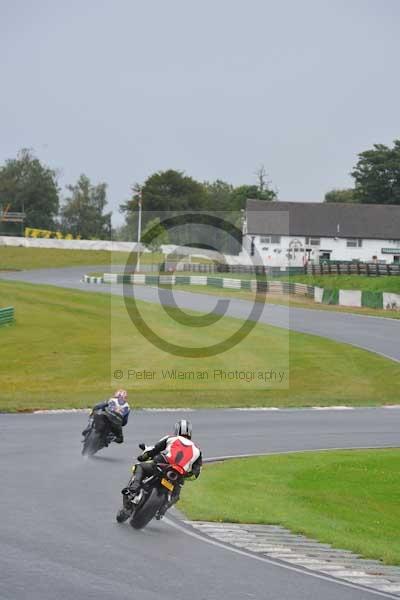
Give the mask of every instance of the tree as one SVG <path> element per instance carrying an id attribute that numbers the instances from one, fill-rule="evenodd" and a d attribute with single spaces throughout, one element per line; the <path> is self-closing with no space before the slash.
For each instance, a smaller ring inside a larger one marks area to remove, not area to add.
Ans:
<path id="1" fill-rule="evenodd" d="M 326 193 L 325 196 L 324 201 L 328 203 L 332 202 L 339 203 L 355 203 L 359 201 L 355 194 L 355 190 L 352 188 L 348 188 L 346 189 L 334 189 Z"/>
<path id="2" fill-rule="evenodd" d="M 157 172 L 148 178 L 145 182 L 142 188 L 143 210 L 148 211 L 160 212 L 171 211 L 201 210 L 205 207 L 206 201 L 206 194 L 204 186 L 199 182 L 181 172 L 170 169 L 171 170 Z"/>
<path id="3" fill-rule="evenodd" d="M 4 207 L 10 204 L 10 211 L 26 212 L 25 226 L 35 228 L 52 230 L 55 226 L 55 221 L 59 208 L 59 191 L 56 172 L 40 162 L 31 149 L 22 149 L 15 159 L 9 159 L 0 169 L 0 204 Z"/>
<path id="4" fill-rule="evenodd" d="M 169 242 L 169 237 L 168 233 L 161 223 L 159 218 L 155 218 L 147 222 L 146 228 L 143 232 L 141 238 L 141 242 L 143 243 L 154 252 L 160 250 L 161 245 L 168 244 Z"/>
<path id="5" fill-rule="evenodd" d="M 206 209 L 212 211 L 228 211 L 232 210 L 232 195 L 235 188 L 230 184 L 219 179 L 214 182 L 204 182 L 204 185 L 206 193 Z"/>
<path id="6" fill-rule="evenodd" d="M 181 172 L 170 169 L 166 171 L 160 171 L 150 176 L 142 186 L 136 183 L 132 188 L 132 196 L 130 200 L 120 205 L 120 211 L 125 213 L 126 221 L 133 239 L 137 239 L 137 219 L 139 196 L 141 194 L 143 212 L 142 217 L 144 230 L 149 221 L 158 218 L 162 221 L 166 215 L 170 216 L 183 211 L 200 211 L 205 209 L 207 204 L 207 194 L 204 185 Z M 183 227 L 169 233 L 171 243 L 178 244 L 186 243 L 190 237 L 190 233 Z"/>
<path id="7" fill-rule="evenodd" d="M 375 144 L 373 148 L 359 154 L 359 159 L 351 174 L 355 181 L 355 196 L 361 203 L 394 204 L 400 204 L 400 138 L 394 141 L 393 149 L 382 144 Z"/>
<path id="8" fill-rule="evenodd" d="M 107 183 L 101 183 L 93 186 L 88 177 L 82 174 L 75 185 L 70 185 L 66 188 L 71 192 L 71 196 L 66 199 L 61 211 L 61 223 L 64 231 L 73 235 L 86 239 L 106 239 L 111 237 L 111 212 L 104 214 L 104 210 L 107 203 L 106 195 Z"/>
<path id="9" fill-rule="evenodd" d="M 268 187 L 261 191 L 258 185 L 243 185 L 234 189 L 232 197 L 232 209 L 237 210 L 245 209 L 247 199 L 256 199 L 266 201 L 273 201 L 277 199 L 277 193 L 273 190 Z"/>
<path id="10" fill-rule="evenodd" d="M 257 181 L 258 192 L 260 196 L 260 199 L 273 200 L 277 197 L 277 193 L 270 188 L 272 182 L 267 179 L 268 175 L 264 165 L 262 163 L 258 169 L 257 169 L 255 173 Z"/>
<path id="11" fill-rule="evenodd" d="M 120 205 L 120 211 L 125 214 L 125 226 L 120 230 L 119 235 L 130 235 L 132 239 L 137 240 L 137 222 L 139 193 L 141 193 L 143 208 L 143 224 L 145 228 L 148 221 L 158 217 L 162 221 L 165 214 L 169 216 L 182 211 L 201 211 L 207 213 L 224 212 L 227 221 L 225 231 L 223 225 L 220 232 L 215 226 L 210 226 L 210 219 L 205 215 L 195 224 L 187 224 L 169 231 L 170 243 L 180 245 L 194 245 L 205 248 L 208 244 L 220 250 L 236 252 L 240 240 L 231 240 L 227 232 L 230 228 L 229 223 L 235 223 L 239 232 L 242 226 L 240 210 L 245 208 L 247 198 L 257 198 L 261 200 L 274 200 L 278 194 L 269 187 L 264 166 L 258 174 L 258 185 L 246 185 L 235 188 L 230 184 L 221 180 L 201 183 L 179 171 L 171 170 L 158 172 L 150 176 L 142 186 L 135 184 L 132 189 L 132 199 Z"/>

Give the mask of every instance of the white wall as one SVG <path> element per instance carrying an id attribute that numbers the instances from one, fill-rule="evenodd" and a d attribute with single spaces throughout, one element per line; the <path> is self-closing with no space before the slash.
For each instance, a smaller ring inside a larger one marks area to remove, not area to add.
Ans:
<path id="1" fill-rule="evenodd" d="M 346 261 L 359 260 L 363 262 L 373 262 L 373 256 L 377 256 L 377 260 L 392 264 L 394 254 L 382 254 L 382 248 L 400 248 L 400 241 L 362 239 L 362 247 L 347 247 L 347 240 L 342 238 L 320 238 L 320 246 L 306 246 L 312 248 L 310 255 L 311 262 L 319 262 L 320 255 L 324 251 L 331 251 L 330 256 L 331 260 Z M 254 240 L 256 255 L 259 255 L 261 264 L 270 266 L 303 266 L 308 259 L 308 253 L 304 251 L 306 249 L 305 236 L 281 236 L 280 244 L 270 244 L 261 243 L 260 238 L 265 237 L 257 235 Z M 246 234 L 243 240 L 243 246 L 246 252 L 250 252 L 252 235 Z M 296 252 L 292 252 L 292 258 L 289 260 L 287 256 L 288 251 L 291 245 L 300 249 Z"/>
<path id="2" fill-rule="evenodd" d="M 53 248 L 64 249 L 87 250 L 108 250 L 129 252 L 135 250 L 138 244 L 134 242 L 113 242 L 105 240 L 75 240 L 55 239 L 35 238 L 7 236 L 0 236 L 0 246 L 7 246 L 37 248 Z"/>
<path id="3" fill-rule="evenodd" d="M 74 240 L 35 238 L 11 236 L 0 236 L 0 246 L 7 246 L 37 248 L 54 248 L 63 249 L 120 251 L 129 252 L 137 250 L 138 246 L 137 242 L 122 242 L 102 240 Z M 212 259 L 221 260 L 221 254 L 211 250 L 173 245 L 161 245 L 162 252 L 169 254 L 176 252 L 180 255 L 198 257 L 204 257 Z M 225 260 L 228 264 L 235 261 L 239 257 L 225 255 Z M 150 252 L 143 245 L 140 251 L 145 252 Z"/>

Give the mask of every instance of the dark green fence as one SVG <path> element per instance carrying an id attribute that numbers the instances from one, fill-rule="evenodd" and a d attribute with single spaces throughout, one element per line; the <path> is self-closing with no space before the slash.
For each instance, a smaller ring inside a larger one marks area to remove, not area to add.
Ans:
<path id="1" fill-rule="evenodd" d="M 392 276 L 400 276 L 400 265 L 394 263 L 390 264 L 378 263 L 368 263 L 348 261 L 330 261 L 323 261 L 319 264 L 315 264 L 309 263 L 305 268 L 305 273 L 309 275 L 353 275 L 376 276 L 383 276 L 387 275 Z"/>
<path id="2" fill-rule="evenodd" d="M 12 307 L 6 307 L 8 308 L 4 308 L 0 309 L 0 326 L 7 324 L 13 323 L 15 319 L 14 316 L 14 308 Z"/>

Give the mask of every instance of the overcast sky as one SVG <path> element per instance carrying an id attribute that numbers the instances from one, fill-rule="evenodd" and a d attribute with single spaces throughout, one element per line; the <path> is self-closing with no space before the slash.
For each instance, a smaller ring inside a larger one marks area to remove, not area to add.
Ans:
<path id="1" fill-rule="evenodd" d="M 157 0 L 35 0 L 0 0 L 1 89 L 0 94 L 0 163 L 23 147 L 33 147 L 40 159 L 61 170 L 60 184 L 73 183 L 82 171 L 95 182 L 106 181 L 109 185 L 109 200 L 112 210 L 129 197 L 130 184 L 142 180 L 155 171 L 174 167 L 200 180 L 222 179 L 234 184 L 253 183 L 256 168 L 263 163 L 282 201 L 320 201 L 329 189 L 351 185 L 350 171 L 359 152 L 378 142 L 389 144 L 400 135 L 400 34 L 400 0 L 391 0 Z M 116 213 L 114 223 L 121 221 Z"/>

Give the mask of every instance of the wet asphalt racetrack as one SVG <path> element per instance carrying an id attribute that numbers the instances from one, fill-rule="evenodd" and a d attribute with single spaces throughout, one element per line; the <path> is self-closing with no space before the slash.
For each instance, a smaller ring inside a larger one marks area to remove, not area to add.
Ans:
<path id="1" fill-rule="evenodd" d="M 92 459 L 83 459 L 80 453 L 80 432 L 87 420 L 84 414 L 28 415 L 0 415 L 1 516 L 0 521 L 0 600 L 94 599 L 101 600 L 140 598 L 144 600 L 177 599 L 209 600 L 213 599 L 328 600 L 362 600 L 382 596 L 377 593 L 343 586 L 339 581 L 318 579 L 308 574 L 287 570 L 284 565 L 267 564 L 213 545 L 172 526 L 175 518 L 179 523 L 179 515 L 172 516 L 172 521 L 153 522 L 143 531 L 134 531 L 128 524 L 118 525 L 114 518 L 120 502 L 119 491 L 128 479 L 130 467 L 140 441 L 152 442 L 170 430 L 180 413 L 134 412 L 126 431 L 126 443 L 121 446 L 112 445 Z M 206 458 L 228 455 L 333 448 L 399 445 L 400 410 L 383 408 L 344 411 L 283 410 L 278 412 L 219 410 L 188 413 Z M 399 322 L 337 313 L 299 309 L 266 306 L 261 320 L 356 344 L 400 360 Z M 10 274 L 5 277 L 79 288 L 98 292 L 103 287 L 80 284 L 78 278 L 89 268 Z M 214 306 L 216 297 L 181 293 L 180 305 L 190 302 L 190 308 Z M 231 315 L 241 317 L 245 302 L 236 300 L 230 307 Z M 142 299 L 155 300 L 157 290 L 142 287 Z"/>

